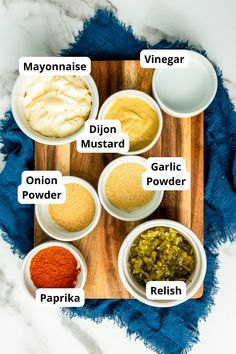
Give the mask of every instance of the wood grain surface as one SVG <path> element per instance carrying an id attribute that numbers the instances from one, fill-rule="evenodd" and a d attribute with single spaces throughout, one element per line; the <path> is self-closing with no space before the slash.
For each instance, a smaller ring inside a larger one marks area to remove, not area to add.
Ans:
<path id="1" fill-rule="evenodd" d="M 159 208 L 147 219 L 162 218 L 173 219 L 192 229 L 203 243 L 203 188 L 204 184 L 203 167 L 203 157 L 204 139 L 203 135 L 204 115 L 202 114 L 192 118 L 178 119 L 163 113 L 163 128 L 161 136 L 156 145 L 148 152 L 142 156 L 147 157 L 153 156 L 172 157 L 182 157 L 186 159 L 187 168 L 191 173 L 191 191 L 171 191 L 165 192 L 163 200 Z M 134 227 L 148 219 L 137 222 L 125 222 L 117 220 L 103 210 L 99 224 L 91 234 L 73 243 L 78 247 L 86 259 L 88 267 L 88 275 L 85 290 L 86 298 L 132 298 L 123 286 L 119 277 L 117 265 L 117 260 L 120 247 L 125 237 Z M 75 143 L 61 146 L 48 146 L 35 143 L 35 170 L 59 170 L 65 175 L 77 176 L 85 179 L 97 188 L 98 179 L 104 167 L 119 155 L 111 154 L 82 154 L 77 152 Z M 153 69 L 142 69 L 138 61 L 94 61 L 92 65 L 92 75 L 97 85 L 100 98 L 100 106 L 108 96 L 119 90 L 130 88 L 141 90 L 151 95 L 151 82 Z M 51 238 L 41 230 L 35 219 L 35 246 Z M 194 297 L 199 298 L 202 294 L 202 286 Z"/>

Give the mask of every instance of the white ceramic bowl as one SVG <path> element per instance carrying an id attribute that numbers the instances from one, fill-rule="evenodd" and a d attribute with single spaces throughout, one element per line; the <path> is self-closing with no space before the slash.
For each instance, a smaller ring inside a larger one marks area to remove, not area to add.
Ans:
<path id="1" fill-rule="evenodd" d="M 203 282 L 206 271 L 206 255 L 202 244 L 195 234 L 189 229 L 183 225 L 175 221 L 160 219 L 149 221 L 138 226 L 129 233 L 125 239 L 120 249 L 118 259 L 118 270 L 123 284 L 130 294 L 143 303 L 156 307 L 169 307 L 177 305 L 191 298 L 198 290 Z M 170 227 L 177 230 L 180 234 L 186 238 L 193 248 L 194 250 L 196 261 L 196 266 L 191 278 L 191 282 L 187 286 L 187 297 L 183 300 L 148 300 L 146 297 L 146 289 L 139 284 L 132 276 L 127 265 L 128 257 L 130 249 L 135 239 L 144 231 L 158 226 Z"/>
<path id="2" fill-rule="evenodd" d="M 48 209 L 48 204 L 39 204 L 35 205 L 35 214 L 38 222 L 42 229 L 49 235 L 53 238 L 58 240 L 65 241 L 71 241 L 79 239 L 87 235 L 95 228 L 99 221 L 101 214 L 101 205 L 97 193 L 91 184 L 84 180 L 77 177 L 67 176 L 62 179 L 64 184 L 73 183 L 79 184 L 88 190 L 93 198 L 95 205 L 95 214 L 93 219 L 91 223 L 84 229 L 80 231 L 72 232 L 66 230 L 61 227 L 54 222 L 50 216 Z"/>
<path id="3" fill-rule="evenodd" d="M 106 195 L 105 190 L 106 182 L 109 175 L 113 169 L 125 163 L 136 163 L 140 164 L 145 167 L 146 167 L 147 160 L 145 158 L 138 156 L 124 156 L 114 160 L 106 166 L 101 175 L 99 179 L 98 186 L 98 192 L 100 200 L 103 206 L 107 212 L 116 218 L 125 221 L 135 221 L 143 219 L 147 217 L 155 211 L 161 203 L 164 193 L 163 191 L 154 191 L 154 195 L 150 201 L 142 207 L 136 208 L 130 212 L 117 208 L 111 204 Z"/>
<path id="4" fill-rule="evenodd" d="M 152 106 L 155 111 L 156 111 L 158 115 L 159 127 L 155 137 L 151 143 L 142 149 L 134 151 L 130 151 L 126 153 L 123 153 L 123 155 L 131 155 L 138 154 L 136 155 L 142 154 L 152 148 L 158 140 L 161 134 L 163 124 L 162 113 L 158 105 L 152 97 L 142 91 L 130 89 L 119 91 L 106 98 L 108 99 L 103 103 L 99 111 L 98 118 L 99 119 L 103 119 L 103 118 L 106 114 L 110 106 L 113 102 L 115 98 L 123 96 L 127 97 L 134 97 L 143 99 Z"/>
<path id="5" fill-rule="evenodd" d="M 81 270 L 77 278 L 77 282 L 75 288 L 81 288 L 83 289 L 86 282 L 87 274 L 87 266 L 84 258 L 78 249 L 72 245 L 68 243 L 64 243 L 56 241 L 48 241 L 34 248 L 28 253 L 24 259 L 21 273 L 22 275 L 23 285 L 26 290 L 31 296 L 35 297 L 37 288 L 36 287 L 31 279 L 30 272 L 30 266 L 33 256 L 41 250 L 50 247 L 55 246 L 59 246 L 64 248 L 71 252 L 71 253 L 76 259 Z"/>
<path id="6" fill-rule="evenodd" d="M 68 143 L 75 141 L 78 135 L 83 131 L 83 127 L 79 130 L 73 134 L 66 137 L 61 138 L 57 138 L 47 137 L 39 133 L 32 128 L 27 122 L 23 106 L 23 101 L 19 98 L 22 97 L 27 88 L 32 80 L 34 80 L 36 76 L 22 76 L 20 75 L 17 79 L 14 85 L 11 97 L 11 106 L 13 115 L 15 120 L 17 124 L 24 133 L 32 139 L 37 142 L 49 145 L 60 145 Z M 96 119 L 98 111 L 99 105 L 99 97 L 97 87 L 92 77 L 90 76 L 85 76 L 80 78 L 85 81 L 89 88 L 91 93 L 92 99 L 92 107 L 91 112 L 88 119 Z"/>
<path id="7" fill-rule="evenodd" d="M 192 117 L 204 111 L 210 104 L 214 98 L 217 90 L 217 76 L 214 68 L 210 62 L 202 55 L 193 51 L 189 51 L 189 63 L 188 67 L 184 68 L 156 69 L 154 72 L 152 82 L 152 88 L 153 94 L 162 109 L 167 113 L 173 116 L 181 118 Z"/>

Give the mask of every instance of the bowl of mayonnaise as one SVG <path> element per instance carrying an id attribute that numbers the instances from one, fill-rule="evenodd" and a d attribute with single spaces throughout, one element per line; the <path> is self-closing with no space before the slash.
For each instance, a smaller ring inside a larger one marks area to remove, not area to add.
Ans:
<path id="1" fill-rule="evenodd" d="M 73 76 L 49 76 L 40 75 L 36 76 L 19 76 L 15 83 L 12 93 L 11 102 L 12 110 L 14 118 L 17 124 L 24 133 L 32 139 L 40 143 L 51 145 L 59 145 L 69 143 L 76 140 L 77 137 L 83 129 L 85 122 L 89 119 L 96 119 L 99 105 L 99 97 L 97 87 L 93 79 L 90 75 L 85 77 Z"/>

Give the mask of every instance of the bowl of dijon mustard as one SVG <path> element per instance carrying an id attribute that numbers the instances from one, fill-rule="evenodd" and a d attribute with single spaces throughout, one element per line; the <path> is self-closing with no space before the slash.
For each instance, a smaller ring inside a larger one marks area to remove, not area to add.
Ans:
<path id="1" fill-rule="evenodd" d="M 158 140 L 161 134 L 163 122 L 161 110 L 155 100 L 150 96 L 142 91 L 130 89 L 126 89 L 115 93 L 108 97 L 101 107 L 98 115 L 98 119 L 116 120 L 120 121 L 122 133 L 129 135 L 129 151 L 125 155 L 141 154 L 151 149 Z"/>

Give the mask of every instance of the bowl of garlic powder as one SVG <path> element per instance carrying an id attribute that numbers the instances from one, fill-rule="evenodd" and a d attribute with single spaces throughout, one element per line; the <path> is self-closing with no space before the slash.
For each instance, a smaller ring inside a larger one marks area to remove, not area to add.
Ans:
<path id="1" fill-rule="evenodd" d="M 84 123 L 89 119 L 96 119 L 99 105 L 99 97 L 97 87 L 92 77 L 89 75 L 85 77 L 73 76 L 49 76 L 39 75 L 37 76 L 19 76 L 13 88 L 11 100 L 11 105 L 14 118 L 17 124 L 24 133 L 32 139 L 40 143 L 51 145 L 59 145 L 69 143 L 76 140 L 77 137 L 83 129 Z"/>
<path id="2" fill-rule="evenodd" d="M 162 200 L 164 193 L 163 191 L 147 191 L 142 188 L 142 174 L 146 169 L 146 164 L 147 160 L 145 158 L 138 156 L 124 156 L 114 160 L 106 166 L 101 175 L 98 184 L 98 192 L 100 200 L 105 210 L 110 214 L 116 218 L 125 221 L 135 221 L 144 219 L 153 213 L 159 206 Z"/>

